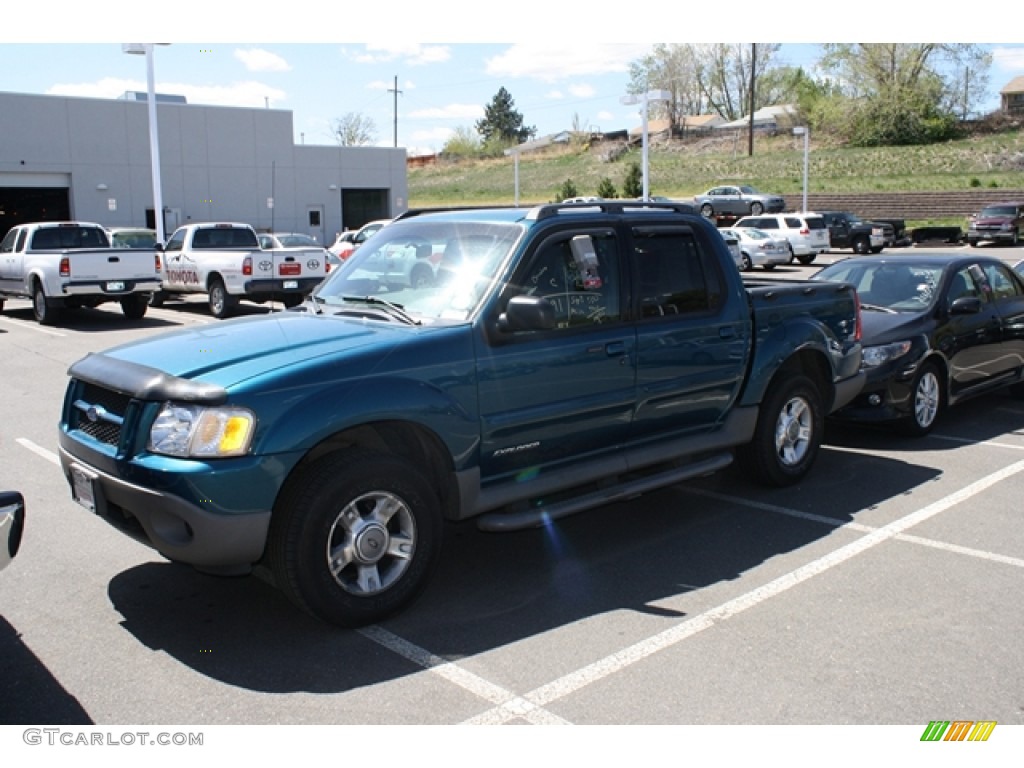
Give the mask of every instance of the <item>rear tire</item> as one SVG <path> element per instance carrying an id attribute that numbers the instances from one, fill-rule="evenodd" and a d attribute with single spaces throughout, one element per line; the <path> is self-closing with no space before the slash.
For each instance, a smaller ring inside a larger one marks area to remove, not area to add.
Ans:
<path id="1" fill-rule="evenodd" d="M 58 300 L 48 299 L 41 284 L 37 281 L 34 285 L 33 290 L 33 313 L 36 320 L 40 325 L 53 325 L 59 322 L 63 311 L 63 303 Z"/>
<path id="2" fill-rule="evenodd" d="M 819 452 L 824 430 L 824 412 L 821 396 L 812 380 L 803 375 L 782 370 L 770 386 L 763 401 L 752 441 L 739 450 L 739 457 L 744 467 L 764 484 L 781 487 L 797 483 L 807 475 Z"/>
<path id="3" fill-rule="evenodd" d="M 163 306 L 167 298 L 167 294 L 163 291 L 158 290 L 151 293 L 149 304 L 154 307 L 159 307 Z"/>
<path id="4" fill-rule="evenodd" d="M 210 283 L 208 297 L 209 307 L 211 314 L 219 319 L 222 319 L 230 316 L 237 305 L 238 299 L 228 293 L 222 279 L 216 276 Z"/>
<path id="5" fill-rule="evenodd" d="M 149 305 L 151 297 L 145 294 L 136 294 L 121 299 L 120 303 L 124 316 L 131 320 L 141 320 L 145 315 Z"/>
<path id="6" fill-rule="evenodd" d="M 771 271 L 775 269 L 777 265 L 773 264 L 768 263 L 770 264 L 765 264 L 763 265 L 763 269 L 767 271 Z"/>
<path id="7" fill-rule="evenodd" d="M 741 253 L 741 271 L 751 271 L 753 268 L 753 264 L 751 259 L 749 255 L 745 253 Z"/>
<path id="8" fill-rule="evenodd" d="M 300 294 L 288 294 L 283 297 L 282 302 L 285 308 L 290 309 L 301 305 L 305 297 Z"/>
<path id="9" fill-rule="evenodd" d="M 798 262 L 802 265 L 809 265 L 815 261 L 816 255 L 814 252 L 809 254 L 805 254 L 797 257 Z"/>
<path id="10" fill-rule="evenodd" d="M 267 557 L 277 585 L 294 604 L 322 620 L 340 626 L 357 626 L 377 622 L 408 604 L 421 592 L 439 559 L 443 529 L 439 497 L 415 467 L 403 459 L 381 454 L 334 453 L 318 459 L 292 480 L 276 506 L 268 537 Z"/>

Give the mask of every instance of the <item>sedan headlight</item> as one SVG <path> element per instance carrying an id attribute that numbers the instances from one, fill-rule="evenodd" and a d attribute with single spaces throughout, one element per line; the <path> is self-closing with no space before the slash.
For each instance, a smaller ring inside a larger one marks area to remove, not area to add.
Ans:
<path id="1" fill-rule="evenodd" d="M 864 347 L 862 351 L 862 366 L 866 368 L 873 368 L 899 358 L 907 354 L 910 350 L 912 345 L 910 340 L 881 345 Z"/>
<path id="2" fill-rule="evenodd" d="M 147 448 L 152 452 L 179 457 L 196 458 L 218 458 L 244 455 L 249 449 L 255 425 L 255 415 L 247 409 L 236 407 L 210 407 L 171 403 L 166 403 L 161 410 L 151 428 Z"/>

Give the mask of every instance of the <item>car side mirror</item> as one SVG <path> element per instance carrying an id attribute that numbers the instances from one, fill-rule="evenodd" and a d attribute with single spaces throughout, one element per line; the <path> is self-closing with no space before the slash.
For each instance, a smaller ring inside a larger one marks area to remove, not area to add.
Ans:
<path id="1" fill-rule="evenodd" d="M 977 297 L 961 297 L 954 300 L 950 305 L 950 315 L 957 315 L 978 314 L 981 310 L 981 299 Z"/>
<path id="2" fill-rule="evenodd" d="M 520 331 L 527 331 L 550 330 L 555 328 L 557 324 L 555 309 L 553 303 L 542 297 L 525 295 L 513 296 L 509 301 L 505 312 L 498 317 L 498 330 L 504 333 L 510 333 Z"/>

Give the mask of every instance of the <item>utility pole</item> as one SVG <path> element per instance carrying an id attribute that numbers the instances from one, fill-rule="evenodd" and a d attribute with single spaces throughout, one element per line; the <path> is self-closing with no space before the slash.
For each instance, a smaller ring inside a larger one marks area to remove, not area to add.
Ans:
<path id="1" fill-rule="evenodd" d="M 754 122 L 755 88 L 756 76 L 756 43 L 752 43 L 751 58 L 751 77 L 750 81 L 749 118 L 748 145 L 748 156 L 753 156 Z"/>
<path id="2" fill-rule="evenodd" d="M 398 128 L 397 105 L 397 97 L 402 92 L 398 90 L 397 75 L 394 78 L 394 89 L 388 89 L 389 92 L 394 94 L 394 108 L 393 112 L 394 116 L 394 147 L 397 148 L 398 146 L 397 132 Z"/>

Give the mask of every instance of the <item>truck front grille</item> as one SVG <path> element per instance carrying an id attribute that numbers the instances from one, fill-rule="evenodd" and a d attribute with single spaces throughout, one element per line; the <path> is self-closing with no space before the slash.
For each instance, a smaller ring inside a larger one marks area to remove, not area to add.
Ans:
<path id="1" fill-rule="evenodd" d="M 79 430 L 104 443 L 116 447 L 120 441 L 123 422 L 131 400 L 128 396 L 87 383 L 79 382 L 71 413 L 69 427 Z"/>

